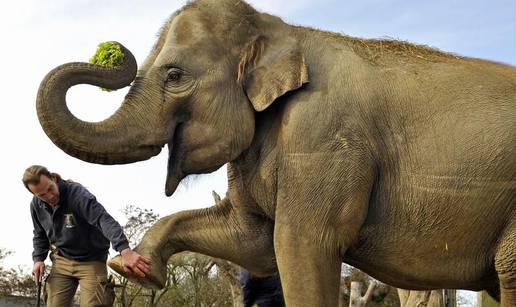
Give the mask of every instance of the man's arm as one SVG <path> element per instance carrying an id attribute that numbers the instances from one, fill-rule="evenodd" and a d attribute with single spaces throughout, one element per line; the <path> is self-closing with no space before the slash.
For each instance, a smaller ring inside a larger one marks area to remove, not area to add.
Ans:
<path id="1" fill-rule="evenodd" d="M 31 203 L 31 208 L 30 210 L 34 228 L 33 233 L 33 251 L 32 256 L 34 263 L 32 272 L 36 284 L 38 287 L 40 279 L 44 272 L 45 268 L 44 261 L 48 254 L 50 244 L 46 233 L 43 228 L 39 222 L 34 208 L 34 204 Z"/>
<path id="2" fill-rule="evenodd" d="M 111 242 L 113 249 L 119 252 L 128 248 L 129 248 L 129 243 L 120 225 L 112 216 L 108 214 L 104 207 L 96 200 L 96 197 L 84 188 L 82 187 L 77 188 L 75 197 L 78 204 L 77 208 L 79 211 L 81 216 L 91 225 L 99 229 L 106 238 Z"/>
<path id="3" fill-rule="evenodd" d="M 33 225 L 33 250 L 32 257 L 34 262 L 43 261 L 45 260 L 48 254 L 50 244 L 47 236 L 45 231 L 39 222 L 34 208 L 34 204 L 31 204 L 31 208 L 30 211 L 32 219 Z"/>
<path id="4" fill-rule="evenodd" d="M 111 243 L 114 249 L 121 254 L 124 268 L 129 269 L 143 278 L 150 269 L 150 262 L 137 253 L 131 250 L 127 239 L 120 224 L 114 219 L 96 199 L 97 198 L 84 188 L 82 188 L 78 195 L 81 200 L 80 202 L 79 209 L 83 218 L 90 224 L 98 228 Z"/>

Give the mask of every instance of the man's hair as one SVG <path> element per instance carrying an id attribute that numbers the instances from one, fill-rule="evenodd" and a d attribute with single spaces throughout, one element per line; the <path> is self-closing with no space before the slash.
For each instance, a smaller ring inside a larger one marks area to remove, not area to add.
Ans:
<path id="1" fill-rule="evenodd" d="M 40 177 L 43 175 L 49 178 L 50 179 L 55 177 L 58 181 L 62 180 L 59 174 L 49 172 L 47 168 L 43 166 L 39 165 L 32 165 L 26 169 L 23 175 L 22 181 L 27 190 L 32 193 L 27 185 L 31 184 L 35 185 L 39 184 L 40 180 Z"/>

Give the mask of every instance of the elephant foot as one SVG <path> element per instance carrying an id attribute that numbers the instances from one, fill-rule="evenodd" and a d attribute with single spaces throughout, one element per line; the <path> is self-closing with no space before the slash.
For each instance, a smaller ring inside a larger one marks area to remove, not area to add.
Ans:
<path id="1" fill-rule="evenodd" d="M 166 265 L 157 257 L 145 257 L 151 260 L 150 271 L 144 275 L 146 277 L 141 277 L 137 275 L 128 269 L 124 269 L 122 263 L 122 259 L 120 255 L 119 255 L 107 261 L 108 266 L 116 272 L 132 282 L 140 285 L 146 288 L 149 288 L 159 290 L 164 288 L 166 284 Z"/>

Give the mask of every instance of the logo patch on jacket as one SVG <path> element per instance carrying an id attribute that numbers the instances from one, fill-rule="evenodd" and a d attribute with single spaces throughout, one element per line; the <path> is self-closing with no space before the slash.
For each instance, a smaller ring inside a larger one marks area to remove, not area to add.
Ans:
<path id="1" fill-rule="evenodd" d="M 64 214 L 64 226 L 67 228 L 72 228 L 76 226 L 75 223 L 73 214 Z"/>

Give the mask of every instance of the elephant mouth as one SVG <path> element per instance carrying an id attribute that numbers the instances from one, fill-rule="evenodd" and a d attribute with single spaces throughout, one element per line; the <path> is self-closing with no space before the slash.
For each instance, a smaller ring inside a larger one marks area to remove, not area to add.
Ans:
<path id="1" fill-rule="evenodd" d="M 167 166 L 167 174 L 165 186 L 165 194 L 168 198 L 174 193 L 181 180 L 184 176 L 180 166 L 179 151 L 178 144 L 180 143 L 178 142 L 181 125 L 178 125 L 175 130 L 172 138 L 168 143 L 168 148 L 169 154 Z"/>

